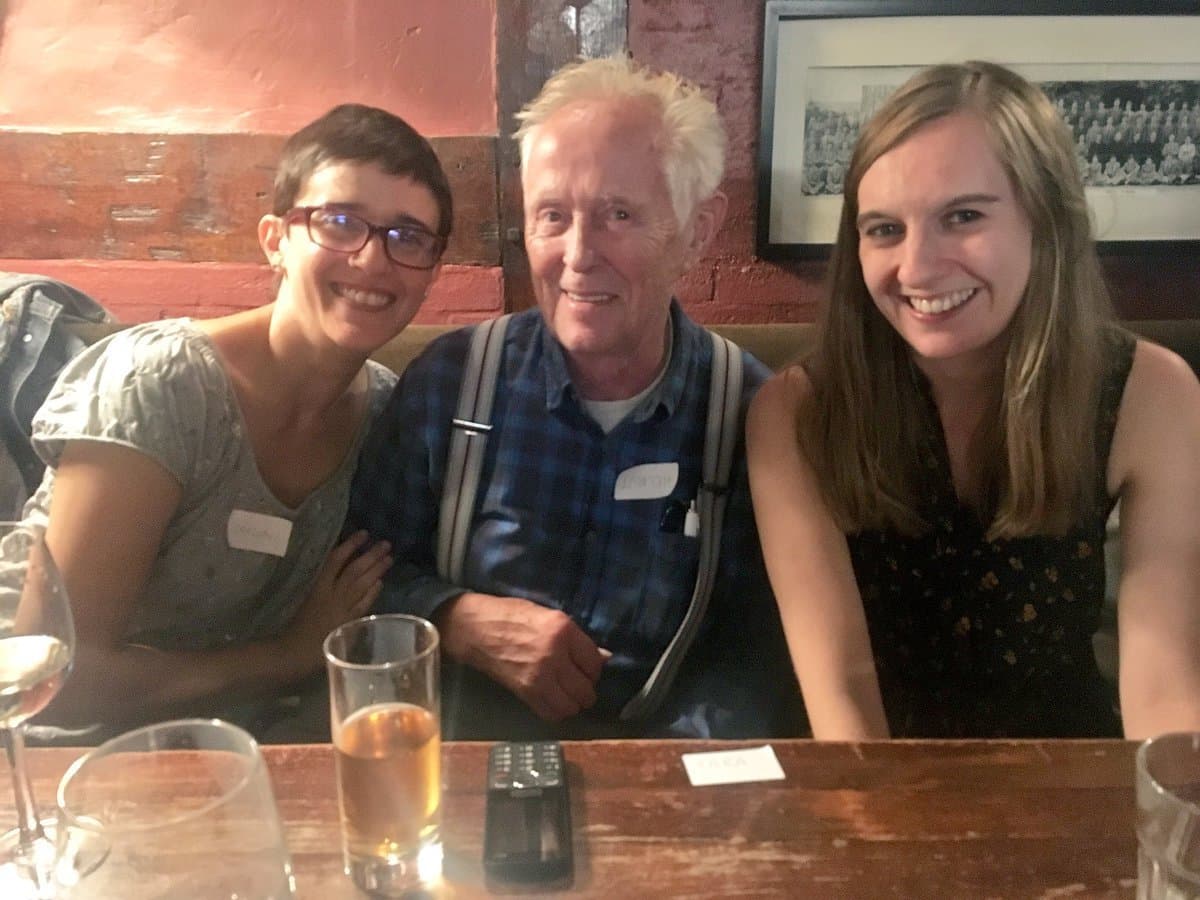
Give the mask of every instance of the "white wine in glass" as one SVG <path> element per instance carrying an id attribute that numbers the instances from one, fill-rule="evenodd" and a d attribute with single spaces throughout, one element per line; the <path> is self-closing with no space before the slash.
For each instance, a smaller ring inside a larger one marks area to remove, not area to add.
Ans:
<path id="1" fill-rule="evenodd" d="M 0 837 L 0 896 L 7 898 L 49 898 L 54 896 L 53 875 L 56 851 L 52 820 L 40 822 L 24 760 L 23 723 L 46 707 L 59 690 L 70 669 L 75 649 L 75 636 L 68 598 L 60 574 L 44 541 L 44 529 L 29 523 L 0 522 L 0 728 L 5 732 L 7 756 L 12 772 L 18 826 Z"/>

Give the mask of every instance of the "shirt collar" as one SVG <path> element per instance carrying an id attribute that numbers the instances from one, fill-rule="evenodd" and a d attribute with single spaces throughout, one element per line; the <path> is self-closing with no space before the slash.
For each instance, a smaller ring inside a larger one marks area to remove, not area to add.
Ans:
<path id="1" fill-rule="evenodd" d="M 671 416 L 682 401 L 687 384 L 687 374 L 698 354 L 700 330 L 687 319 L 676 299 L 672 298 L 670 308 L 670 326 L 672 330 L 672 345 L 671 356 L 659 384 L 636 407 L 631 416 L 634 422 L 646 421 L 661 407 L 664 411 L 664 418 Z M 547 410 L 555 410 L 567 402 L 568 395 L 578 405 L 578 393 L 572 384 L 562 346 L 546 327 L 544 319 L 539 319 L 539 327 L 542 336 Z"/>

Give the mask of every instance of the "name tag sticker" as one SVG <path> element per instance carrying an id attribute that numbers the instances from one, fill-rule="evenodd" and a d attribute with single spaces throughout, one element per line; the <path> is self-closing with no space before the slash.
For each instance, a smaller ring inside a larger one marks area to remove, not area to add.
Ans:
<path id="1" fill-rule="evenodd" d="M 620 473 L 615 481 L 614 500 L 634 500 L 657 499 L 669 496 L 678 482 L 679 466 L 678 462 L 643 464 L 631 467 Z"/>
<path id="2" fill-rule="evenodd" d="M 693 753 L 684 753 L 681 757 L 690 782 L 694 786 L 742 783 L 762 781 L 785 780 L 785 775 L 774 751 L 770 744 L 761 747 L 735 750 Z"/>
<path id="3" fill-rule="evenodd" d="M 282 557 L 286 555 L 292 529 L 292 522 L 284 518 L 236 509 L 230 515 L 227 525 L 227 540 L 230 548 L 268 554 Z"/>

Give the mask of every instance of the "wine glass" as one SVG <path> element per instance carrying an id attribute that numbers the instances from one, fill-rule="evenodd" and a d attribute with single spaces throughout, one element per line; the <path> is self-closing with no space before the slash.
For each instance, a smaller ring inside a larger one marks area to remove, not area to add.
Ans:
<path id="1" fill-rule="evenodd" d="M 0 837 L 0 892 L 6 897 L 49 898 L 54 896 L 53 879 L 56 851 L 53 820 L 40 821 L 24 760 L 23 723 L 46 707 L 58 691 L 70 670 L 75 648 L 75 635 L 68 598 L 59 572 L 45 543 L 43 527 L 29 523 L 0 522 L 0 727 L 5 733 L 7 754 L 12 773 L 18 826 Z"/>

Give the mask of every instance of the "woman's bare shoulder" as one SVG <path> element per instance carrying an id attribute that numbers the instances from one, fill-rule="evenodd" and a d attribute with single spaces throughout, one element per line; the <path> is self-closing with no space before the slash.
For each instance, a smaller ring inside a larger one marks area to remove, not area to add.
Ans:
<path id="1" fill-rule="evenodd" d="M 1132 423 L 1151 422 L 1160 417 L 1178 415 L 1200 410 L 1200 383 L 1189 364 L 1172 350 L 1149 341 L 1138 339 L 1133 362 L 1125 387 L 1118 421 Z"/>
<path id="2" fill-rule="evenodd" d="M 755 396 L 754 405 L 760 410 L 760 414 L 777 414 L 782 411 L 795 410 L 799 404 L 811 396 L 813 388 L 811 378 L 801 365 L 793 365 L 780 371 L 765 383 Z"/>
<path id="3" fill-rule="evenodd" d="M 1131 381 L 1136 379 L 1135 383 L 1145 381 L 1154 387 L 1169 385 L 1180 386 L 1197 383 L 1196 376 L 1190 365 L 1177 353 L 1166 347 L 1148 340 L 1139 338 L 1136 342 L 1134 361 L 1130 376 Z"/>
<path id="4" fill-rule="evenodd" d="M 1110 490 L 1133 473 L 1162 465 L 1162 457 L 1174 448 L 1193 447 L 1200 436 L 1200 382 L 1187 362 L 1171 350 L 1148 341 L 1138 340 L 1132 365 L 1122 396 L 1110 460 Z"/>
<path id="5" fill-rule="evenodd" d="M 779 372 L 763 385 L 755 396 L 748 414 L 746 423 L 748 448 L 752 457 L 784 455 L 790 457 L 801 453 L 797 439 L 798 414 L 802 405 L 812 393 L 812 385 L 808 374 L 799 366 L 793 366 Z"/>

